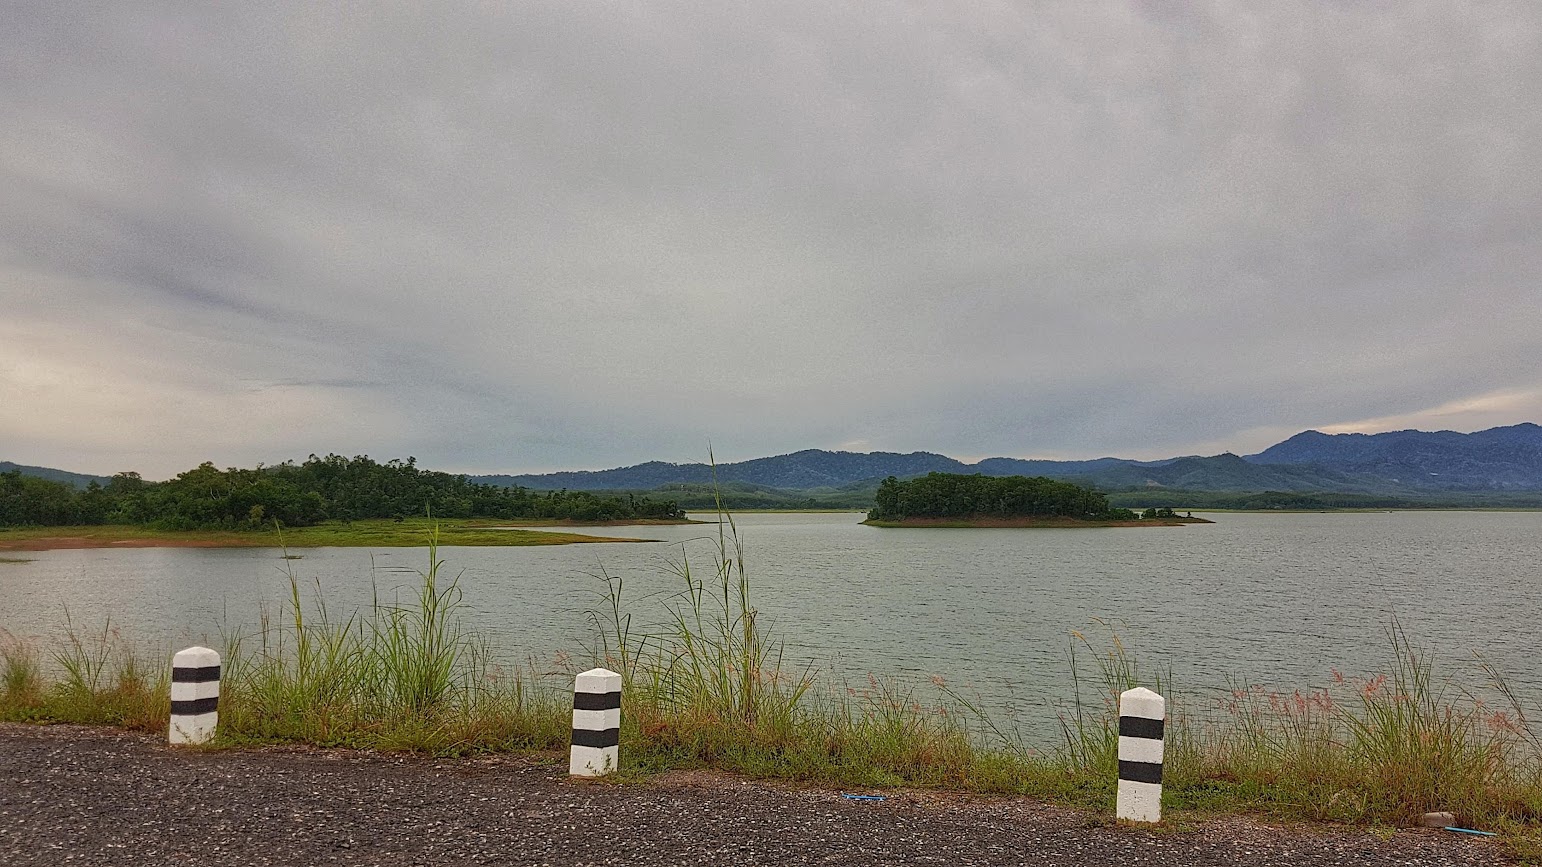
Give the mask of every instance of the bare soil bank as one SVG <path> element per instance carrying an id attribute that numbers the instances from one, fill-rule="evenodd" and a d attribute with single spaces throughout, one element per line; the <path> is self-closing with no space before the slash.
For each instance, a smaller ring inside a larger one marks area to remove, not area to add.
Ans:
<path id="1" fill-rule="evenodd" d="M 272 548 L 281 546 L 272 540 L 239 538 L 229 539 L 152 537 L 119 539 L 96 537 L 64 536 L 39 536 L 33 538 L 9 540 L 0 537 L 0 551 L 35 551 L 107 548 L 227 548 L 250 547 Z M 601 537 L 576 534 L 531 533 L 532 536 L 551 537 L 546 539 L 511 542 L 508 546 L 559 544 L 578 544 L 598 542 L 635 542 L 648 540 Z M 372 541 L 355 545 L 336 545 L 335 547 L 420 547 L 427 543 L 419 539 L 410 542 L 388 543 Z M 326 544 L 308 545 L 289 542 L 286 547 L 293 548 L 316 547 L 334 547 Z M 441 545 L 466 544 L 450 540 L 442 540 Z"/>
<path id="2" fill-rule="evenodd" d="M 627 864 L 638 865 L 776 864 L 1171 865 L 1487 865 L 1511 863 L 1497 842 L 1434 831 L 1400 830 L 1383 840 L 1363 830 L 1267 826 L 1250 820 L 1227 818 L 1154 831 L 1115 826 L 1105 819 L 1020 799 L 992 799 L 919 792 L 888 792 L 884 802 L 849 801 L 837 793 L 693 772 L 629 783 L 571 780 L 557 759 L 504 756 L 452 760 L 347 751 L 285 748 L 217 751 L 168 748 L 160 737 L 109 729 L 0 724 L 0 863 L 13 867 L 68 864 L 225 865 Z"/>
<path id="3" fill-rule="evenodd" d="M 554 526 L 569 527 L 640 526 L 665 526 L 716 523 L 686 518 L 682 519 L 638 518 L 632 519 L 593 521 L 582 521 L 571 519 L 477 519 L 466 522 L 466 527 L 550 527 Z"/>
<path id="4" fill-rule="evenodd" d="M 228 542 L 208 539 L 182 539 L 178 540 L 145 538 L 133 539 L 116 539 L 97 537 L 65 536 L 38 536 L 24 539 L 0 539 L 0 550 L 21 551 L 33 551 L 104 548 L 138 548 L 161 547 L 199 548 L 236 547 Z"/>

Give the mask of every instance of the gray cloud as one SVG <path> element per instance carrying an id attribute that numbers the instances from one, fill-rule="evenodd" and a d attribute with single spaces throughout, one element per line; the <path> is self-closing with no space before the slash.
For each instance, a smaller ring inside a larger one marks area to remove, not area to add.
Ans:
<path id="1" fill-rule="evenodd" d="M 1457 427 L 1542 418 L 1542 12 L 1532 3 L 903 3 L 880 11 L 801 2 L 742 8 L 696 4 L 460 3 L 384 5 L 363 11 L 300 2 L 196 7 L 142 1 L 88 6 L 15 4 L 0 40 L 0 453 L 13 461 L 163 475 L 207 459 L 235 465 L 329 451 L 415 456 L 431 467 L 506 471 L 700 459 L 710 438 L 723 459 L 842 444 L 969 455 L 1143 456 L 1258 447 L 1301 428 L 1386 422 Z"/>

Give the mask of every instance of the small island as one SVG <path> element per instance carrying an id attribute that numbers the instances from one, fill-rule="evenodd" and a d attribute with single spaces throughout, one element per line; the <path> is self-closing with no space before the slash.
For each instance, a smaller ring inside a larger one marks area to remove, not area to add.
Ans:
<path id="1" fill-rule="evenodd" d="M 1091 488 L 1043 477 L 966 475 L 934 473 L 903 481 L 892 476 L 884 480 L 878 488 L 875 505 L 864 524 L 880 527 L 1011 528 L 1058 528 L 1179 526 L 1190 523 L 1213 523 L 1205 519 L 1177 515 L 1171 508 L 1148 509 L 1142 514 L 1123 508 L 1110 508 L 1105 496 Z"/>

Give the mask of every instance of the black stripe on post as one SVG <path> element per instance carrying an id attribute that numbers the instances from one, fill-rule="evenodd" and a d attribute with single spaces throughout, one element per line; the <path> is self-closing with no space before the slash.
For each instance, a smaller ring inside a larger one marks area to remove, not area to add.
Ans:
<path id="1" fill-rule="evenodd" d="M 1143 717 L 1121 716 L 1119 720 L 1119 735 L 1123 737 L 1130 737 L 1152 739 L 1162 739 L 1164 732 L 1164 721 L 1159 719 L 1152 719 Z"/>
<path id="2" fill-rule="evenodd" d="M 599 730 L 572 729 L 572 745 L 597 748 L 619 746 L 619 728 L 609 728 L 611 729 Z"/>
<path id="3" fill-rule="evenodd" d="M 219 681 L 221 669 L 219 665 L 199 667 L 172 667 L 172 683 L 201 683 Z"/>
<path id="4" fill-rule="evenodd" d="M 172 715 L 199 715 L 217 710 L 218 696 L 191 700 L 172 701 L 170 711 Z"/>
<path id="5" fill-rule="evenodd" d="M 1119 760 L 1118 765 L 1118 779 L 1135 782 L 1160 784 L 1162 780 L 1162 764 L 1156 763 Z"/>
<path id="6" fill-rule="evenodd" d="M 597 693 L 575 692 L 573 706 L 574 710 L 600 710 L 619 709 L 621 705 L 621 691 L 603 693 Z"/>

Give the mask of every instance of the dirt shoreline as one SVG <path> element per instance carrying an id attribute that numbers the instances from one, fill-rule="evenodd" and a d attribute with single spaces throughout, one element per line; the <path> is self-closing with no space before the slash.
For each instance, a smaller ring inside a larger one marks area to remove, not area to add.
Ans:
<path id="1" fill-rule="evenodd" d="M 0 551 L 40 551 L 115 548 L 280 548 L 279 544 L 269 541 L 258 543 L 235 543 L 228 541 L 195 539 L 177 540 L 155 539 L 137 539 L 117 540 L 68 537 L 49 537 L 11 542 L 0 542 Z M 593 542 L 615 542 L 624 543 L 645 542 L 654 540 L 594 536 L 578 541 L 561 541 L 546 544 L 585 544 Z M 287 546 L 298 550 L 314 547 L 422 547 L 427 543 L 417 543 L 412 545 L 348 545 L 340 546 L 291 544 Z M 454 542 L 442 543 L 442 547 L 452 547 Z M 516 545 L 502 547 L 529 547 Z"/>
<path id="2" fill-rule="evenodd" d="M 708 524 L 715 524 L 713 522 L 691 519 L 674 519 L 641 518 L 598 521 L 582 521 L 571 519 L 531 519 L 468 521 L 465 527 L 489 529 L 508 527 L 523 529 L 541 527 L 577 527 L 648 526 L 666 526 Z"/>
<path id="3" fill-rule="evenodd" d="M 15 551 L 38 551 L 107 548 L 202 548 L 259 547 L 244 545 L 234 545 L 225 541 L 197 539 L 171 540 L 146 538 L 140 539 L 116 539 L 81 537 L 41 537 L 16 541 L 0 540 L 0 550 Z M 269 542 L 265 547 L 278 547 Z"/>
<path id="4" fill-rule="evenodd" d="M 432 533 L 428 524 L 418 527 L 370 526 L 361 523 L 351 528 L 331 524 L 289 529 L 280 535 L 265 531 L 161 531 L 132 526 L 108 525 L 85 527 L 33 527 L 0 529 L 0 552 L 114 548 L 225 548 L 420 547 L 427 545 Z M 541 524 L 548 529 L 536 530 L 526 526 L 490 522 L 486 524 L 447 523 L 439 527 L 439 544 L 444 547 L 463 545 L 497 547 L 651 541 L 646 539 L 613 537 L 568 531 L 585 527 L 622 526 L 618 524 Z"/>
<path id="5" fill-rule="evenodd" d="M 893 864 L 1222 865 L 1489 865 L 1513 863 L 1496 842 L 1421 830 L 1400 830 L 1383 840 L 1363 829 L 1276 827 L 1235 816 L 1154 831 L 1117 826 L 1103 818 L 1032 801 L 904 791 L 884 791 L 885 801 L 849 801 L 838 792 L 697 772 L 622 783 L 570 780 L 559 757 L 489 756 L 454 760 L 380 753 L 300 748 L 241 750 L 170 749 L 159 736 L 101 728 L 0 724 L 0 863 L 13 867 L 37 865 L 426 865 L 473 863 L 575 865 L 888 865 Z"/>
<path id="6" fill-rule="evenodd" d="M 861 523 L 871 526 L 894 528 L 1098 528 L 1149 527 L 1174 527 L 1192 524 L 1210 524 L 1214 522 L 1207 519 L 1197 518 L 1154 518 L 1150 519 L 1101 521 L 1054 517 L 1026 517 L 1022 518 L 906 518 L 898 521 L 868 520 Z"/>

